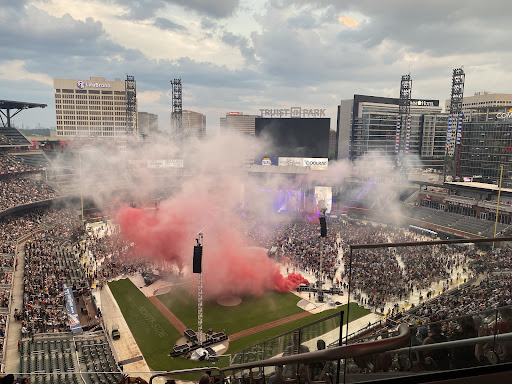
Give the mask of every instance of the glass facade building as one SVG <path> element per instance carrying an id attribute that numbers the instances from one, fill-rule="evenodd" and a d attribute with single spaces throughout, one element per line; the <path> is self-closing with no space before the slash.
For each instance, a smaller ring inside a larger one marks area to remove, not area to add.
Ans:
<path id="1" fill-rule="evenodd" d="M 356 95 L 350 100 L 342 100 L 338 110 L 338 159 L 348 158 L 354 161 L 368 153 L 372 153 L 377 157 L 395 158 L 398 154 L 402 159 L 406 159 L 408 167 L 442 169 L 446 144 L 447 115 L 441 114 L 441 108 L 438 100 L 426 100 L 412 99 L 411 104 L 409 118 L 404 115 L 400 117 L 400 131 L 397 130 L 398 107 L 399 99 L 360 95 Z M 397 145 L 397 133 L 399 138 Z"/>
<path id="2" fill-rule="evenodd" d="M 499 183 L 501 166 L 503 164 L 503 187 L 512 187 L 512 114 L 507 107 L 491 111 L 487 110 L 470 112 L 465 115 L 462 133 L 462 145 L 460 149 L 459 170 L 458 174 L 460 178 L 467 177 L 481 176 L 483 180 L 497 184 Z"/>

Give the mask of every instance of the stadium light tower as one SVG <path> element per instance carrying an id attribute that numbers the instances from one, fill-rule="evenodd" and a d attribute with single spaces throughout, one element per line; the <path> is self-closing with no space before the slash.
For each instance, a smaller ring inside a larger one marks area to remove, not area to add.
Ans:
<path id="1" fill-rule="evenodd" d="M 202 282 L 202 267 L 203 235 L 202 230 L 198 233 L 198 237 L 196 239 L 197 244 L 194 246 L 193 261 L 193 273 L 199 273 L 198 288 L 198 332 L 197 336 L 199 345 L 202 346 L 202 333 L 203 311 L 203 305 Z"/>

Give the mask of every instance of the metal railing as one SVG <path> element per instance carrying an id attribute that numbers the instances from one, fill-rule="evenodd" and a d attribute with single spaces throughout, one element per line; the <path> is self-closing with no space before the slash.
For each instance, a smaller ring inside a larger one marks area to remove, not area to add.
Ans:
<path id="1" fill-rule="evenodd" d="M 203 372 L 214 370 L 219 372 L 221 381 L 226 377 L 226 372 L 233 372 L 252 369 L 272 366 L 282 368 L 284 365 L 305 364 L 328 361 L 333 361 L 360 356 L 382 353 L 407 346 L 410 340 L 410 332 L 408 324 L 401 324 L 399 328 L 399 332 L 398 336 L 380 340 L 358 344 L 346 345 L 329 349 L 320 350 L 293 355 L 277 357 L 253 362 L 233 365 L 223 368 L 216 367 L 208 368 L 198 368 L 194 369 L 173 371 L 162 373 L 156 373 L 150 379 L 149 384 L 152 384 L 155 377 L 166 376 L 170 376 L 185 373 Z"/>

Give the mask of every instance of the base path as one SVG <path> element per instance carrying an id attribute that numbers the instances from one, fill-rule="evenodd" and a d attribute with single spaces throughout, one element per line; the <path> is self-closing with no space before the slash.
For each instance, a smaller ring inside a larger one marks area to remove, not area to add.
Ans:
<path id="1" fill-rule="evenodd" d="M 311 315 L 311 313 L 306 311 L 297 314 L 273 321 L 250 328 L 233 334 L 228 337 L 230 341 L 234 341 L 234 340 L 248 336 L 262 331 L 273 328 L 280 325 L 288 323 L 292 321 L 300 319 Z"/>
<path id="2" fill-rule="evenodd" d="M 183 335 L 185 330 L 188 329 L 185 325 L 185 324 L 180 321 L 158 298 L 154 296 L 150 296 L 149 298 L 148 296 L 149 301 L 153 303 L 158 310 L 163 314 L 165 318 L 171 322 L 171 323 L 180 334 Z"/>

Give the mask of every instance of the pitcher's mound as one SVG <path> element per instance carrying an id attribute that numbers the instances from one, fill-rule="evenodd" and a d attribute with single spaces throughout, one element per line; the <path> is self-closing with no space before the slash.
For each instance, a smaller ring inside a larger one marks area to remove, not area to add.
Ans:
<path id="1" fill-rule="evenodd" d="M 222 296 L 217 299 L 217 303 L 222 306 L 234 306 L 238 305 L 242 302 L 242 298 L 238 296 L 237 296 L 226 295 Z"/>

